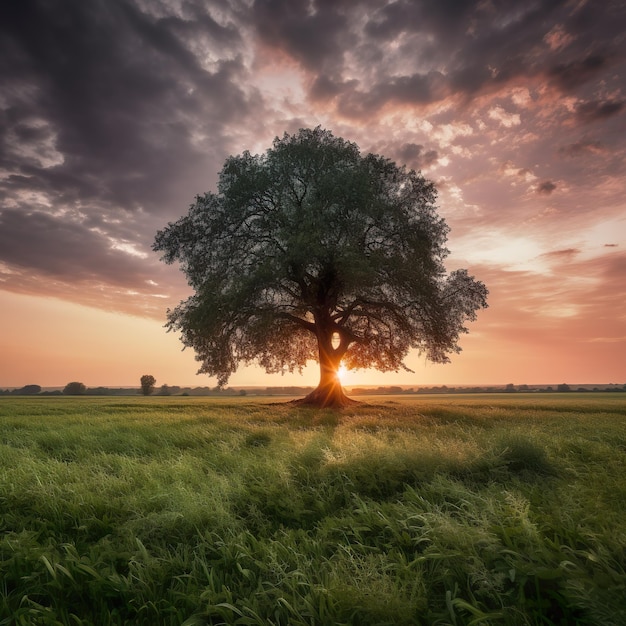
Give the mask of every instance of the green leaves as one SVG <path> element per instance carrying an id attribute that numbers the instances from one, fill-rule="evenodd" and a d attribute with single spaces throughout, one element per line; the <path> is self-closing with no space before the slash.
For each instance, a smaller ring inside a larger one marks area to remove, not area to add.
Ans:
<path id="1" fill-rule="evenodd" d="M 168 328 L 181 331 L 183 343 L 195 350 L 203 372 L 216 376 L 223 385 L 241 362 L 257 360 L 270 371 L 293 371 L 317 356 L 316 343 L 336 332 L 340 337 L 341 353 L 348 367 L 374 367 L 383 371 L 403 369 L 403 359 L 412 348 L 424 352 L 433 361 L 446 362 L 448 353 L 458 351 L 457 341 L 466 321 L 475 319 L 476 311 L 486 306 L 486 287 L 462 270 L 446 277 L 444 264 L 448 227 L 435 211 L 435 184 L 379 155 L 361 155 L 357 146 L 319 127 L 278 138 L 264 155 L 244 154 L 228 157 L 220 174 L 217 194 L 199 195 L 186 216 L 157 234 L 154 247 L 168 264 L 178 260 L 196 294 L 168 313 Z"/>

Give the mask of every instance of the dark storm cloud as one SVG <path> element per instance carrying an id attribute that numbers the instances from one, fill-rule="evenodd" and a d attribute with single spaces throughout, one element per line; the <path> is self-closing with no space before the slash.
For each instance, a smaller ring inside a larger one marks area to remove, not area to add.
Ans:
<path id="1" fill-rule="evenodd" d="M 282 49 L 309 69 L 315 71 L 323 70 L 330 63 L 334 64 L 341 63 L 342 53 L 356 41 L 351 33 L 349 20 L 345 12 L 349 5 L 345 2 L 318 1 L 313 3 L 314 12 L 310 10 L 308 3 L 289 0 L 257 0 L 253 3 L 251 19 L 261 40 L 271 47 Z"/>
<path id="2" fill-rule="evenodd" d="M 345 81 L 347 82 L 335 81 L 325 74 L 321 74 L 316 77 L 311 86 L 309 95 L 314 101 L 319 100 L 329 100 L 341 94 L 347 89 L 358 87 L 358 81 Z"/>
<path id="3" fill-rule="evenodd" d="M 438 158 L 438 154 L 436 150 L 426 150 L 423 145 L 412 143 L 404 143 L 397 152 L 400 163 L 408 163 L 412 168 L 421 169 L 430 166 L 437 162 Z"/>
<path id="4" fill-rule="evenodd" d="M 367 35 L 382 40 L 392 39 L 407 29 L 418 29 L 424 32 L 433 32 L 460 33 L 467 28 L 469 19 L 478 3 L 474 0 L 425 0 L 421 2 L 412 2 L 408 0 L 400 0 L 396 2 L 386 3 L 380 10 L 376 11 L 368 22 L 365 31 Z"/>
<path id="5" fill-rule="evenodd" d="M 108 281 L 127 286 L 149 278 L 148 269 L 143 259 L 116 251 L 111 241 L 101 234 L 65 217 L 55 217 L 39 211 L 28 213 L 22 210 L 9 210 L 0 213 L 0 260 L 8 265 L 63 281 Z"/>
<path id="6" fill-rule="evenodd" d="M 347 83 L 348 90 L 340 95 L 338 102 L 338 111 L 347 117 L 358 118 L 366 118 L 374 114 L 386 104 L 392 102 L 398 104 L 417 104 L 426 105 L 432 102 L 442 100 L 449 94 L 444 76 L 440 72 L 435 71 L 422 74 L 416 74 L 409 76 L 401 76 L 390 79 L 384 83 L 379 83 L 366 92 L 351 86 L 356 86 L 355 82 Z"/>
<path id="7" fill-rule="evenodd" d="M 155 258 L 133 242 L 133 232 L 122 225 L 117 229 L 121 235 L 126 229 L 130 239 L 113 238 L 98 227 L 111 225 L 97 218 L 78 219 L 68 215 L 56 216 L 40 211 L 27 211 L 23 209 L 4 209 L 0 215 L 0 282 L 3 290 L 23 294 L 58 297 L 88 306 L 162 320 L 169 298 L 186 296 L 182 279 L 173 273 L 173 268 L 154 263 Z"/>
<path id="8" fill-rule="evenodd" d="M 288 54 L 314 76 L 310 89 L 312 98 L 335 101 L 338 111 L 346 117 L 365 118 L 388 104 L 426 105 L 442 101 L 454 94 L 466 99 L 502 88 L 516 81 L 529 79 L 548 83 L 563 93 L 572 93 L 606 75 L 607 71 L 624 61 L 621 34 L 626 26 L 626 12 L 620 3 L 572 3 L 565 0 L 543 0 L 532 3 L 521 3 L 516 0 L 434 0 L 381 2 L 290 2 L 286 0 L 257 1 L 254 5 L 257 34 L 261 41 Z"/>
<path id="9" fill-rule="evenodd" d="M 602 120 L 622 112 L 624 108 L 624 101 L 619 100 L 610 100 L 602 101 L 594 100 L 589 102 L 579 103 L 576 107 L 576 115 L 579 120 L 585 123 L 593 122 L 598 120 Z"/>
<path id="10" fill-rule="evenodd" d="M 549 195 L 557 188 L 557 185 L 551 181 L 547 180 L 542 182 L 538 185 L 536 190 L 538 194 Z"/>
<path id="11" fill-rule="evenodd" d="M 607 58 L 600 54 L 589 55 L 582 59 L 578 59 L 565 63 L 561 63 L 553 67 L 549 68 L 547 73 L 548 77 L 564 91 L 572 91 L 598 75 L 598 73 L 604 70 L 607 64 Z"/>
<path id="12" fill-rule="evenodd" d="M 165 217 L 182 211 L 193 196 L 211 186 L 210 178 L 229 151 L 226 125 L 250 115 L 251 105 L 241 86 L 246 71 L 240 57 L 241 35 L 232 20 L 215 21 L 204 2 L 186 2 L 180 12 L 162 4 L 125 0 L 63 1 L 24 0 L 0 4 L 0 172 L 0 262 L 31 275 L 40 273 L 57 281 L 106 283 L 123 287 L 144 282 L 160 270 L 128 250 L 146 249 Z"/>
<path id="13" fill-rule="evenodd" d="M 222 50 L 239 44 L 239 34 L 232 28 L 221 27 L 208 16 L 194 24 L 177 17 L 157 19 L 140 12 L 132 2 L 84 2 L 76 0 L 61 3 L 25 0 L 18 3 L 3 3 L 0 18 L 0 69 L 3 77 L 5 100 L 2 112 L 2 165 L 13 173 L 28 178 L 30 185 L 67 201 L 100 199 L 132 209 L 142 205 L 158 211 L 158 203 L 174 196 L 169 186 L 177 170 L 186 175 L 206 158 L 192 143 L 196 124 L 213 135 L 214 145 L 220 144 L 219 128 L 222 124 L 246 113 L 249 104 L 236 83 L 242 65 L 236 60 L 224 60 L 209 70 L 203 68 L 185 40 L 202 29 L 205 37 L 218 43 Z M 48 163 L 41 160 L 42 147 L 49 153 Z"/>

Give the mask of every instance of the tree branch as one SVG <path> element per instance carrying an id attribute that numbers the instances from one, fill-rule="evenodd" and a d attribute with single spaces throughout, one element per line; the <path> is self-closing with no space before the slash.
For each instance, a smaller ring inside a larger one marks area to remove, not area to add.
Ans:
<path id="1" fill-rule="evenodd" d="M 306 320 L 302 318 L 287 312 L 279 312 L 276 316 L 292 321 L 297 324 L 316 335 L 316 327 L 315 323 Z"/>

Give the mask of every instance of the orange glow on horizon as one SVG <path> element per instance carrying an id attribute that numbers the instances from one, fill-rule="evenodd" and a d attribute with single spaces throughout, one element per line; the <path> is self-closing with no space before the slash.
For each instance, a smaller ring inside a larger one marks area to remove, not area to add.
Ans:
<path id="1" fill-rule="evenodd" d="M 75 379 L 89 386 L 138 387 L 141 374 L 153 374 L 157 380 L 157 388 L 163 384 L 197 387 L 216 385 L 216 379 L 196 374 L 198 365 L 191 350 L 184 351 L 176 333 L 166 333 L 161 322 L 129 315 L 107 312 L 52 298 L 21 295 L 0 291 L 0 327 L 5 331 L 0 338 L 0 388 L 20 387 L 30 383 L 46 387 L 61 387 Z M 586 319 L 559 318 L 559 326 L 540 327 L 533 316 L 533 325 L 518 311 L 513 318 L 507 318 L 506 303 L 498 302 L 497 283 L 491 307 L 462 339 L 463 353 L 452 356 L 450 364 L 431 364 L 415 353 L 409 354 L 405 362 L 413 372 L 382 373 L 375 370 L 349 370 L 341 365 L 338 375 L 343 387 L 400 385 L 411 387 L 442 385 L 453 386 L 509 384 L 590 384 L 623 383 L 623 340 L 618 340 L 620 329 L 618 322 L 589 330 L 585 326 Z M 303 386 L 315 387 L 319 381 L 319 365 L 312 361 L 301 373 L 268 375 L 259 367 L 242 365 L 229 381 L 230 387 Z M 593 333 L 599 339 L 571 341 L 574 336 L 582 337 Z"/>

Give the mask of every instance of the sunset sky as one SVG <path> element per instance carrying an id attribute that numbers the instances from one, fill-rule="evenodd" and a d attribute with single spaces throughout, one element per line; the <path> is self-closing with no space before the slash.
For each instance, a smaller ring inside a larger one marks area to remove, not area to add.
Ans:
<path id="1" fill-rule="evenodd" d="M 76 379 L 90 386 L 138 386 L 141 374 L 153 374 L 159 384 L 213 386 L 216 380 L 198 374 L 194 354 L 163 328 L 166 311 L 190 294 L 179 268 L 163 264 L 151 249 L 156 231 L 185 213 L 196 195 L 212 189 L 226 157 L 243 151 L 264 152 L 277 135 L 319 125 L 361 147 L 418 170 L 437 183 L 439 211 L 451 228 L 447 269 L 466 268 L 490 289 L 489 305 L 461 340 L 462 352 L 447 365 L 431 365 L 414 353 L 406 361 L 415 373 L 381 374 L 370 371 L 349 374 L 346 384 L 450 385 L 626 382 L 626 3 L 621 0 L 396 0 L 23 0 L 0 4 L 0 388 L 26 385 L 61 386 Z M 240 369 L 229 385 L 317 384 L 316 365 L 302 375 L 270 376 L 254 367 Z"/>

